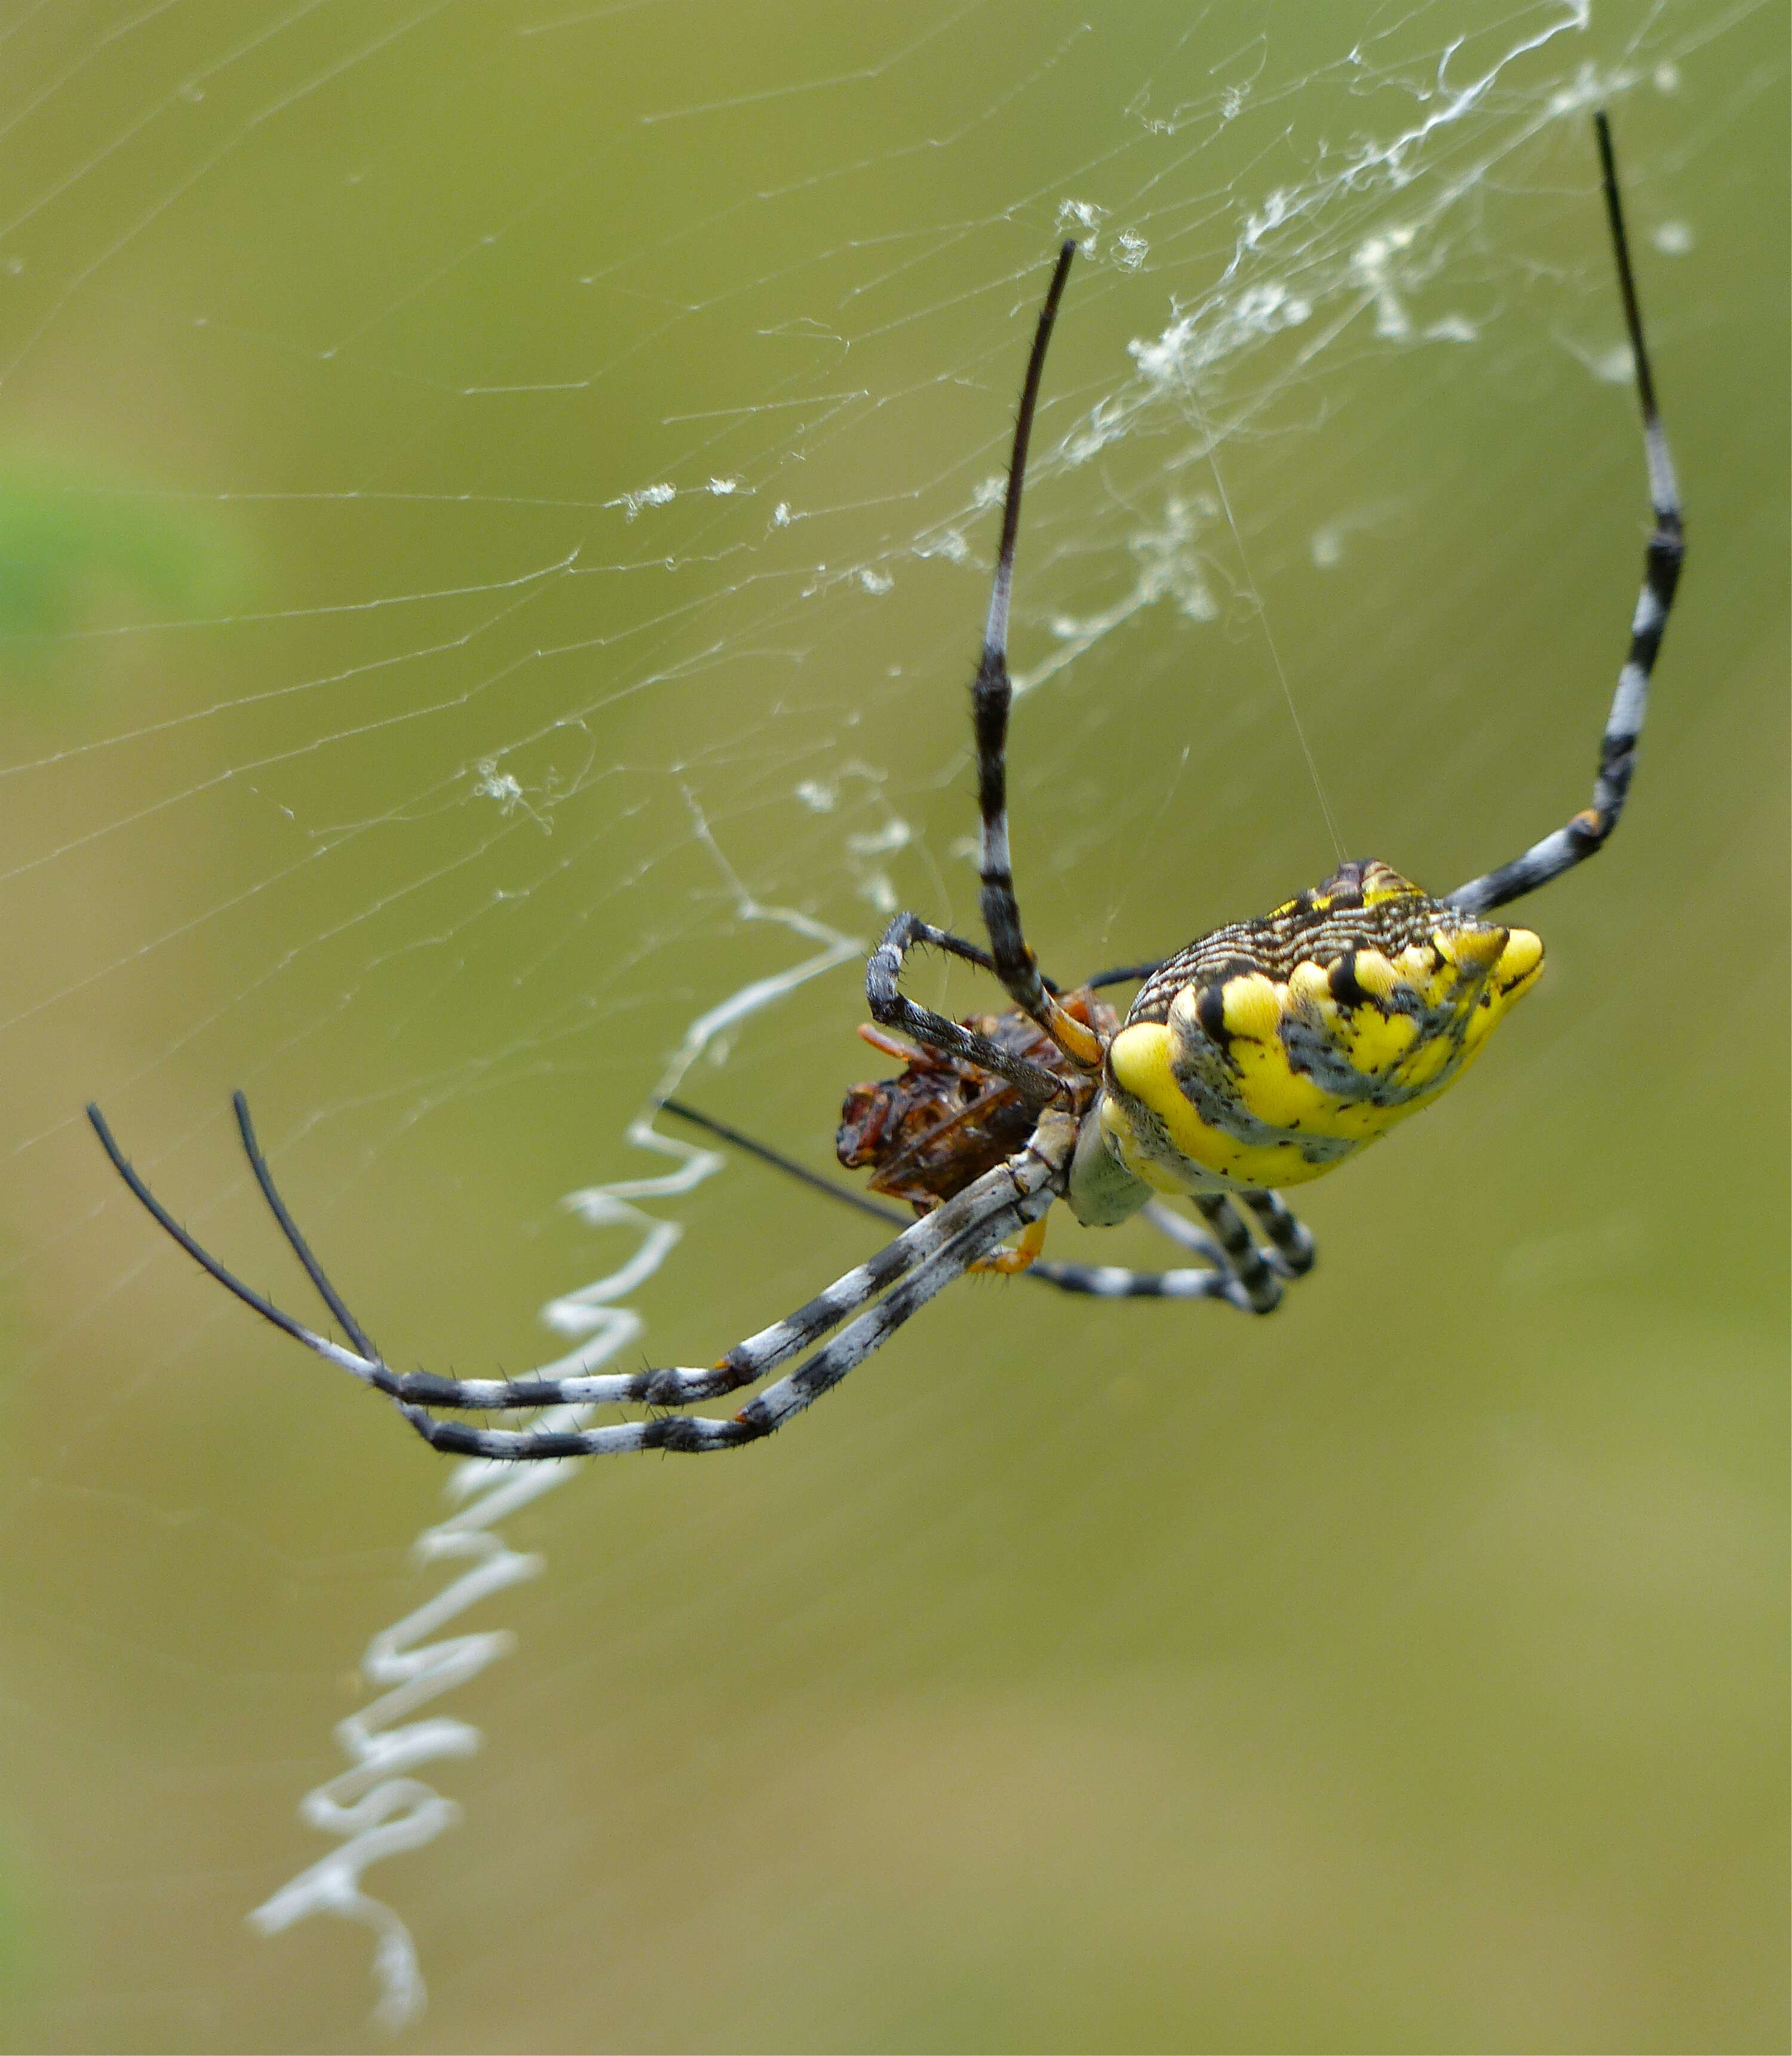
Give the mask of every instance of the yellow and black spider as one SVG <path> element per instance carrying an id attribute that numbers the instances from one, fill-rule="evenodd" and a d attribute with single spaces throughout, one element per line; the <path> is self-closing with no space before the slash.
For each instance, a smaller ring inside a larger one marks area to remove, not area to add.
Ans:
<path id="1" fill-rule="evenodd" d="M 129 1164 L 96 1106 L 89 1115 L 117 1171 L 159 1224 L 220 1283 L 283 1331 L 392 1398 L 417 1431 L 437 1449 L 504 1461 L 659 1449 L 704 1453 L 769 1435 L 842 1378 L 935 1294 L 973 1268 L 1021 1271 L 1063 1289 L 1110 1295 L 1216 1298 L 1261 1314 L 1312 1261 L 1312 1240 L 1276 1193 L 1321 1175 L 1443 1093 L 1541 971 L 1543 945 L 1533 932 L 1483 919 L 1600 849 L 1619 820 L 1632 775 L 1649 682 L 1684 554 L 1679 496 L 1645 354 L 1607 121 L 1596 127 L 1615 259 L 1634 362 L 1655 521 L 1626 657 L 1604 734 L 1592 805 L 1510 862 L 1434 900 L 1379 861 L 1351 863 L 1269 914 L 1217 928 L 1170 958 L 1061 994 L 1043 977 L 1024 935 L 1010 864 L 1004 752 L 1011 690 L 1006 658 L 1011 587 L 1027 449 L 1046 351 L 1075 245 L 1062 246 L 1038 323 L 1019 409 L 987 627 L 972 692 L 982 828 L 979 865 L 987 951 L 904 911 L 893 920 L 868 967 L 866 994 L 876 1022 L 911 1038 L 909 1071 L 849 1101 L 842 1154 L 877 1165 L 881 1187 L 924 1207 L 923 1217 L 799 1310 L 733 1347 L 714 1366 L 555 1378 L 462 1380 L 392 1370 L 319 1267 L 274 1185 L 240 1093 L 234 1099 L 243 1144 L 269 1206 L 350 1347 L 307 1327 L 233 1275 L 175 1221 Z M 1085 1224 L 1103 1227 L 1145 1213 L 1204 1262 L 1161 1274 L 1035 1262 L 1049 1208 L 1060 1200 Z M 627 1402 L 674 1410 L 733 1394 L 799 1358 L 793 1368 L 726 1419 L 675 1411 L 576 1432 L 486 1429 L 438 1417 L 435 1409 L 496 1411 L 568 1403 Z M 959 1023 L 916 1005 L 898 986 L 906 953 L 920 944 L 959 957 L 996 976 L 1018 1010 Z M 1123 1024 L 1091 987 L 1143 978 Z M 1205 1230 L 1170 1208 L 1170 1197 L 1191 1200 Z"/>

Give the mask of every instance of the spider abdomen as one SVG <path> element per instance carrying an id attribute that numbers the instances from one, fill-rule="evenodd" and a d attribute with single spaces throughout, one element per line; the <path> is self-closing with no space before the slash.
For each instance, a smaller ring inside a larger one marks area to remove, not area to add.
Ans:
<path id="1" fill-rule="evenodd" d="M 1498 1020 L 1537 979 L 1544 952 L 1535 934 L 1480 920 L 1428 896 L 1382 863 L 1352 864 L 1263 919 L 1231 924 L 1190 945 L 1148 980 L 1109 1052 L 1098 1117 L 1109 1153 L 1134 1177 L 1159 1190 L 1184 1192 L 1273 1188 L 1315 1178 L 1435 1098 L 1462 1074 Z"/>

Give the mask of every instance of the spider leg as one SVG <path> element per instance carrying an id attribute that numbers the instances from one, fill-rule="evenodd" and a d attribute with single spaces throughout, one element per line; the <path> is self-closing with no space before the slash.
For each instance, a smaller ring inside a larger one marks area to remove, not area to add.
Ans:
<path id="1" fill-rule="evenodd" d="M 726 1124 L 676 1099 L 668 1097 L 659 1102 L 662 1108 L 812 1188 L 903 1232 L 912 1223 L 912 1213 L 895 1208 L 802 1165 Z"/>
<path id="2" fill-rule="evenodd" d="M 675 1414 L 572 1432 L 487 1429 L 437 1418 L 421 1406 L 402 1404 L 401 1410 L 421 1436 L 438 1450 L 499 1461 L 544 1460 L 659 1449 L 693 1454 L 740 1446 L 770 1434 L 836 1385 L 924 1304 L 1017 1228 L 1024 1230 L 1052 1205 L 1073 1132 L 1066 1123 L 1065 1134 L 1047 1156 L 1029 1146 L 910 1229 L 904 1243 L 956 1209 L 955 1231 L 928 1238 L 925 1259 L 907 1266 L 884 1296 L 869 1304 L 877 1288 L 861 1278 L 868 1266 L 849 1274 L 824 1296 L 848 1295 L 828 1325 L 852 1314 L 857 1317 L 793 1371 L 728 1418 Z"/>
<path id="3" fill-rule="evenodd" d="M 1038 1260 L 1022 1275 L 1070 1294 L 1112 1299 L 1157 1298 L 1182 1299 L 1216 1299 L 1239 1305 L 1237 1282 L 1224 1267 L 1181 1268 L 1161 1271 L 1141 1271 L 1125 1267 Z"/>
<path id="4" fill-rule="evenodd" d="M 147 1212 L 194 1260 L 244 1303 L 291 1338 L 399 1402 L 414 1422 L 420 1406 L 496 1410 L 581 1402 L 678 1406 L 733 1393 L 801 1353 L 890 1287 L 931 1263 L 967 1236 L 975 1240 L 959 1269 L 1050 1205 L 1060 1157 L 1068 1160 L 1067 1141 L 1047 1157 L 1030 1147 L 924 1218 L 788 1317 L 735 1346 L 718 1364 L 707 1369 L 668 1367 L 635 1373 L 510 1379 L 451 1379 L 430 1373 L 394 1371 L 368 1342 L 362 1352 L 347 1350 L 314 1330 L 239 1279 L 174 1219 L 127 1160 L 96 1105 L 88 1115 L 114 1168 Z M 279 1196 L 257 1147 L 251 1158 L 271 1208 L 331 1309 L 362 1344 L 366 1338 L 327 1281 Z M 248 1148 L 254 1145 L 245 1105 L 238 1113 Z M 1028 1212 L 1021 1208 L 1042 1193 L 1042 1203 Z"/>
<path id="5" fill-rule="evenodd" d="M 1149 979 L 1168 959 L 1158 959 L 1143 963 L 1114 967 L 1098 973 L 1084 982 L 1090 990 L 1097 990 L 1125 983 L 1141 982 Z"/>
<path id="6" fill-rule="evenodd" d="M 254 1130 L 245 1094 L 239 1089 L 232 1093 L 232 1105 L 245 1154 L 268 1205 L 283 1232 L 319 1295 L 363 1359 L 378 1362 L 380 1354 L 328 1279 L 291 1216 L 275 1185 Z"/>
<path id="7" fill-rule="evenodd" d="M 987 1038 L 908 999 L 900 990 L 899 980 L 906 955 L 912 948 L 924 944 L 988 964 L 991 959 L 910 912 L 901 912 L 893 919 L 868 963 L 865 988 L 868 1004 L 875 1019 L 883 1026 L 898 1028 L 914 1039 L 1003 1077 L 1032 1105 L 1043 1105 L 1065 1092 L 1064 1081 L 1044 1068 L 1007 1052 Z"/>
<path id="8" fill-rule="evenodd" d="M 1224 1271 L 1229 1271 L 1224 1247 L 1218 1240 L 1173 1208 L 1165 1199 L 1150 1200 L 1142 1210 L 1141 1217 L 1178 1246 Z"/>
<path id="9" fill-rule="evenodd" d="M 1268 1243 L 1265 1254 L 1282 1277 L 1291 1279 L 1304 1275 L 1313 1268 L 1316 1253 L 1313 1234 L 1272 1191 L 1265 1190 L 1240 1194 L 1244 1204 L 1255 1217 Z"/>
<path id="10" fill-rule="evenodd" d="M 1046 1224 L 1043 1215 L 1030 1222 L 1013 1247 L 1004 1245 L 974 1261 L 970 1267 L 975 1272 L 1013 1276 L 1024 1275 L 1038 1259 L 1045 1240 Z"/>
<path id="11" fill-rule="evenodd" d="M 1632 271 L 1608 125 L 1603 110 L 1594 116 L 1606 204 L 1636 374 L 1655 525 L 1646 548 L 1643 585 L 1632 622 L 1630 642 L 1603 737 L 1592 806 L 1511 861 L 1458 888 L 1446 896 L 1450 903 L 1474 913 L 1485 912 L 1525 896 L 1598 852 L 1617 826 L 1631 781 L 1653 670 L 1685 555 L 1681 508 L 1675 476 L 1657 406 Z"/>
<path id="12" fill-rule="evenodd" d="M 1312 1235 L 1274 1192 L 1260 1190 L 1241 1192 L 1237 1196 L 1256 1222 L 1264 1240 L 1261 1247 L 1252 1241 L 1245 1223 L 1224 1195 L 1197 1198 L 1194 1203 L 1213 1230 L 1211 1239 L 1161 1200 L 1149 1203 L 1145 1214 L 1160 1230 L 1189 1247 L 1207 1253 L 1216 1247 L 1237 1276 L 1253 1311 L 1270 1311 L 1281 1296 L 1272 1280 L 1288 1281 L 1306 1275 L 1313 1267 L 1316 1251 Z M 1259 1275 L 1260 1269 L 1272 1275 L 1268 1283 Z"/>
<path id="13" fill-rule="evenodd" d="M 1233 1269 L 1220 1242 L 1161 1200 L 1153 1200 L 1144 1209 L 1144 1217 L 1185 1249 L 1204 1259 L 1201 1267 L 1145 1272 L 1122 1267 L 1035 1260 L 1019 1275 L 1062 1291 L 1109 1298 L 1151 1297 L 1222 1299 L 1247 1312 L 1261 1311 Z M 897 1211 L 810 1170 L 713 1117 L 677 1101 L 662 1102 L 671 1111 L 828 1196 L 899 1228 L 905 1217 Z M 1311 1234 L 1272 1192 L 1240 1195 L 1262 1225 L 1270 1245 L 1258 1255 L 1280 1278 L 1292 1279 L 1311 1269 L 1314 1256 Z"/>
<path id="14" fill-rule="evenodd" d="M 1019 407 L 1008 474 L 1002 530 L 983 650 L 972 686 L 974 726 L 979 772 L 980 907 L 997 975 L 1015 1002 L 1079 1066 L 1098 1070 L 1103 1057 L 1098 1038 L 1064 1012 L 1048 990 L 1024 934 L 1011 869 L 1007 806 L 1005 749 L 1012 688 L 1006 657 L 1014 562 L 1028 446 L 1045 357 L 1075 244 L 1067 240 L 1062 247 L 1040 314 Z"/>
<path id="15" fill-rule="evenodd" d="M 89 1103 L 86 1114 L 115 1170 L 151 1216 L 205 1271 L 239 1299 L 292 1338 L 366 1382 L 378 1382 L 376 1373 L 384 1367 L 362 1332 L 326 1280 L 273 1189 L 271 1177 L 247 1126 L 246 1105 L 238 1115 L 251 1150 L 251 1163 L 279 1222 L 330 1308 L 366 1353 L 348 1351 L 306 1326 L 237 1277 L 200 1244 L 164 1208 L 123 1153 L 97 1104 Z"/>
<path id="16" fill-rule="evenodd" d="M 1252 1239 L 1241 1216 L 1224 1195 L 1193 1195 L 1193 1202 L 1223 1250 L 1229 1270 L 1235 1275 L 1244 1303 L 1253 1312 L 1264 1314 L 1272 1311 L 1280 1303 L 1284 1287 L 1280 1271 Z"/>
<path id="17" fill-rule="evenodd" d="M 1143 1216 L 1183 1247 L 1205 1259 L 1203 1267 L 1142 1272 L 1118 1266 L 1035 1262 L 1026 1275 L 1064 1291 L 1109 1298 L 1214 1299 L 1254 1315 L 1272 1312 L 1282 1297 L 1281 1281 L 1301 1275 L 1313 1265 L 1314 1249 L 1311 1235 L 1274 1193 L 1251 1192 L 1240 1196 L 1264 1232 L 1268 1246 L 1260 1248 L 1253 1242 L 1242 1220 L 1224 1197 L 1202 1204 L 1216 1232 L 1212 1235 L 1157 1200 L 1147 1204 Z"/>
<path id="18" fill-rule="evenodd" d="M 995 962 L 989 952 L 979 945 L 947 931 L 931 927 L 927 939 L 932 946 L 972 964 L 992 975 L 998 975 Z M 1048 992 L 1054 996 L 1061 990 L 1058 983 L 1042 972 L 1041 979 Z"/>

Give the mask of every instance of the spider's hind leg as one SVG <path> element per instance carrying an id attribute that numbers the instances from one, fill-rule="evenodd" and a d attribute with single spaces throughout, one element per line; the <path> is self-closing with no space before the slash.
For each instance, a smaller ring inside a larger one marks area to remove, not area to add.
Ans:
<path id="1" fill-rule="evenodd" d="M 188 1255 L 235 1297 L 293 1339 L 364 1382 L 384 1390 L 390 1374 L 375 1348 L 321 1268 L 276 1188 L 254 1133 L 245 1097 L 239 1091 L 232 1097 L 239 1129 L 253 1172 L 282 1231 L 323 1300 L 355 1345 L 348 1350 L 308 1327 L 232 1273 L 168 1211 L 125 1156 L 97 1103 L 88 1105 L 86 1116 L 115 1171 L 151 1217 Z"/>
<path id="2" fill-rule="evenodd" d="M 1042 1153 L 1029 1145 L 913 1226 L 869 1264 L 855 1267 L 805 1308 L 731 1351 L 729 1358 L 758 1376 L 801 1354 L 812 1342 L 821 1345 L 730 1417 L 663 1412 L 649 1418 L 576 1430 L 489 1429 L 437 1417 L 430 1406 L 466 1406 L 472 1386 L 400 1406 L 410 1425 L 438 1451 L 496 1461 L 545 1460 L 655 1450 L 695 1454 L 742 1446 L 772 1433 L 837 1383 L 924 1305 L 1018 1229 L 1023 1236 L 1055 1201 L 1069 1149 L 1068 1124 L 1062 1124 Z M 628 1391 L 590 1389 L 631 1381 L 575 1380 L 577 1398 L 657 1399 L 647 1381 L 685 1380 L 688 1386 L 672 1403 L 715 1394 L 700 1389 L 702 1373 L 674 1370 L 642 1373 Z"/>
<path id="3" fill-rule="evenodd" d="M 1274 1192 L 1265 1190 L 1241 1192 L 1237 1197 L 1256 1223 L 1264 1242 L 1254 1241 L 1245 1220 L 1229 1198 L 1222 1194 L 1192 1196 L 1192 1203 L 1206 1221 L 1209 1232 L 1205 1233 L 1161 1200 L 1153 1200 L 1145 1209 L 1145 1217 L 1171 1239 L 1224 1266 L 1238 1288 L 1225 1295 L 1235 1304 L 1258 1314 L 1271 1312 L 1280 1304 L 1284 1284 L 1311 1270 L 1316 1252 L 1311 1233 Z"/>

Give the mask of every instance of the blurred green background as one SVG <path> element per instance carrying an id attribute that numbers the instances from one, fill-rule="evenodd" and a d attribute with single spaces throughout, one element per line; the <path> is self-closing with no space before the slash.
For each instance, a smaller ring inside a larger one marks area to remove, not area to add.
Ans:
<path id="1" fill-rule="evenodd" d="M 1276 662 L 1353 854 L 1378 855 L 1442 890 L 1583 805 L 1633 599 L 1647 515 L 1585 109 L 1611 104 L 1692 540 L 1624 828 L 1609 853 L 1531 902 L 1550 967 L 1472 1078 L 1303 1210 L 1321 1263 L 1272 1322 L 1208 1307 L 1088 1304 L 979 1280 L 948 1295 L 788 1435 L 726 1462 L 595 1465 L 503 1525 L 548 1567 L 449 1631 L 509 1630 L 515 1647 L 420 1716 L 477 1723 L 482 1753 L 417 1773 L 465 1810 L 429 1845 L 369 1870 L 409 1927 L 432 1994 L 398 2046 L 477 2048 L 1760 2049 L 1787 2040 L 1786 66 L 1784 22 L 1765 6 L 18 6 L 0 14 L 0 722 L 5 724 L 6 1796 L 0 1802 L 0 1977 L 7 2046 L 58 2049 L 363 2047 L 371 1938 L 314 1920 L 263 1939 L 243 1916 L 331 1844 L 295 1808 L 342 1765 L 331 1726 L 367 1698 L 368 1639 L 452 1575 L 407 1554 L 441 1516 L 445 1468 L 381 1406 L 252 1320 L 164 1244 L 109 1172 L 80 1116 L 97 1096 L 129 1149 L 196 1230 L 307 1309 L 235 1150 L 227 1095 L 248 1089 L 278 1174 L 344 1293 L 400 1363 L 519 1370 L 564 1348 L 536 1311 L 633 1252 L 627 1230 L 591 1228 L 558 1203 L 667 1168 L 625 1135 L 688 1025 L 816 947 L 742 896 L 869 937 L 892 900 L 962 926 L 975 918 L 965 694 L 1028 327 L 1056 239 L 1085 250 L 1049 367 L 1019 581 L 1015 860 L 1030 928 L 1062 975 L 1166 950 L 1328 869 L 1333 853 Z M 646 1323 L 621 1364 L 713 1360 L 874 1244 L 876 1230 L 747 1163 L 649 1202 L 683 1239 L 629 1297 Z M 741 1026 L 686 1081 L 686 1095 L 825 1168 L 841 1091 L 877 1062 L 852 1038 L 862 997 L 850 963 Z M 1143 1230 L 1053 1231 L 1054 1251 L 1151 1263 Z M 918 971 L 913 989 L 967 1010 L 978 988 Z"/>

